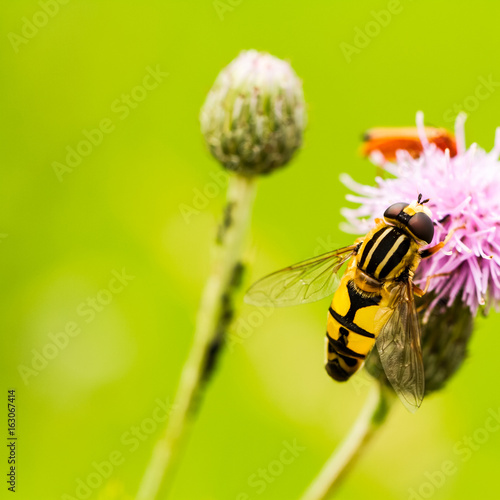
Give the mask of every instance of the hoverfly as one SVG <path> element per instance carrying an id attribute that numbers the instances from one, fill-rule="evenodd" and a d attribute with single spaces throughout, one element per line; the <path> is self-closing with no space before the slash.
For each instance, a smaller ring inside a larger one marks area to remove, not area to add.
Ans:
<path id="1" fill-rule="evenodd" d="M 420 328 L 413 295 L 423 296 L 429 286 L 430 276 L 423 291 L 412 282 L 421 259 L 430 257 L 442 248 L 451 238 L 453 231 L 441 242 L 427 249 L 421 248 L 431 243 L 434 233 L 431 210 L 423 205 L 430 200 L 419 199 L 409 204 L 405 202 L 396 203 L 387 208 L 382 219 L 376 219 L 374 228 L 363 238 L 358 239 L 354 244 L 299 263 L 273 273 L 256 282 L 246 293 L 245 301 L 256 306 L 289 306 L 317 301 L 335 292 L 328 314 L 326 338 L 326 371 L 336 381 L 346 381 L 360 369 L 371 350 L 376 344 L 386 376 L 404 405 L 411 411 L 415 411 L 421 404 L 424 394 L 424 369 L 420 341 Z M 341 279 L 338 272 L 347 261 L 347 269 Z"/>
<path id="2" fill-rule="evenodd" d="M 375 151 L 379 151 L 384 156 L 385 160 L 391 162 L 396 160 L 396 150 L 406 150 L 414 158 L 419 157 L 423 150 L 423 146 L 416 127 L 402 127 L 386 128 L 385 127 L 369 129 L 363 136 L 364 143 L 362 147 L 362 151 L 363 155 L 368 156 Z M 428 141 L 444 152 L 447 148 L 450 152 L 450 157 L 456 156 L 457 152 L 456 142 L 454 137 L 450 132 L 445 129 L 432 127 L 425 127 L 424 130 Z"/>

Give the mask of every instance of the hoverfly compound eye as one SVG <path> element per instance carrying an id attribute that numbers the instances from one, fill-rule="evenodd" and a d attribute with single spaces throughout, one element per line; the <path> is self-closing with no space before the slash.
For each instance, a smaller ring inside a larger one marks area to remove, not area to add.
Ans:
<path id="1" fill-rule="evenodd" d="M 424 241 L 430 245 L 434 235 L 434 225 L 430 217 L 426 214 L 422 212 L 418 212 L 412 216 L 408 222 L 407 227 L 416 238 Z"/>
<path id="2" fill-rule="evenodd" d="M 389 208 L 388 207 L 384 213 L 384 218 L 390 220 L 396 220 L 398 216 L 408 205 L 408 203 L 404 202 L 400 202 L 392 205 Z"/>

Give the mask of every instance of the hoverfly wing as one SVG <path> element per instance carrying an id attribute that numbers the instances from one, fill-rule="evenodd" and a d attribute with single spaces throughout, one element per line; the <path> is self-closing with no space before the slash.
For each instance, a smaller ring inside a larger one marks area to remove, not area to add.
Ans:
<path id="1" fill-rule="evenodd" d="M 332 251 L 275 272 L 261 279 L 251 286 L 244 298 L 246 303 L 258 306 L 265 306 L 284 307 L 317 301 L 333 293 L 341 282 L 338 274 L 342 265 L 356 253 L 358 244 Z"/>
<path id="2" fill-rule="evenodd" d="M 379 356 L 387 378 L 405 407 L 413 413 L 419 408 L 423 399 L 425 387 L 424 369 L 420 339 L 420 328 L 413 295 L 412 283 L 402 283 L 397 305 L 391 317 L 382 329 L 376 341 Z"/>

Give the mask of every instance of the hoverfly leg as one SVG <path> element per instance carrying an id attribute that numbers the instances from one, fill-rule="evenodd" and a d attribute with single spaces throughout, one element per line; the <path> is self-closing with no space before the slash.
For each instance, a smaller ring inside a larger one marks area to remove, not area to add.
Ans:
<path id="1" fill-rule="evenodd" d="M 426 278 L 426 283 L 424 288 L 422 291 L 419 287 L 418 290 L 418 294 L 414 286 L 414 292 L 417 296 L 421 297 L 427 293 L 428 287 L 429 289 L 431 279 L 439 277 L 449 276 L 450 275 L 449 271 L 448 273 L 440 273 L 431 275 Z"/>
<path id="2" fill-rule="evenodd" d="M 437 273 L 439 274 L 434 274 L 427 277 L 424 289 L 422 289 L 414 284 L 413 285 L 413 292 L 418 298 L 422 297 L 426 294 L 428 289 L 430 285 L 430 281 L 434 278 L 439 277 L 449 276 L 451 274 L 449 273 Z M 417 313 L 421 312 L 426 308 L 427 304 L 423 303 L 425 304 L 423 304 L 417 308 Z"/>
<path id="3" fill-rule="evenodd" d="M 444 242 L 441 242 L 436 245 L 430 248 L 424 250 L 420 252 L 420 255 L 422 259 L 428 258 L 435 254 L 436 253 L 444 247 Z"/>
<path id="4" fill-rule="evenodd" d="M 456 227 L 450 230 L 449 232 L 443 241 L 439 243 L 434 246 L 424 250 L 420 252 L 420 256 L 424 259 L 429 257 L 433 255 L 443 248 L 450 240 L 453 235 L 457 230 L 461 229 L 465 229 L 465 225 L 461 225 L 463 226 Z"/>

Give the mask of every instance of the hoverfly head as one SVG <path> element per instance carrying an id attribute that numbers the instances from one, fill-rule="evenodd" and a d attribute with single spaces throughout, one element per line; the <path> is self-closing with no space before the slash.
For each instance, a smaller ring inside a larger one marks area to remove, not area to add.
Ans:
<path id="1" fill-rule="evenodd" d="M 386 221 L 404 229 L 414 237 L 415 239 L 423 244 L 427 243 L 431 243 L 434 235 L 434 225 L 432 219 L 432 211 L 423 205 L 429 201 L 428 199 L 422 201 L 422 196 L 420 193 L 418 199 L 411 203 L 400 202 L 392 205 L 385 211 L 384 218 Z"/>

